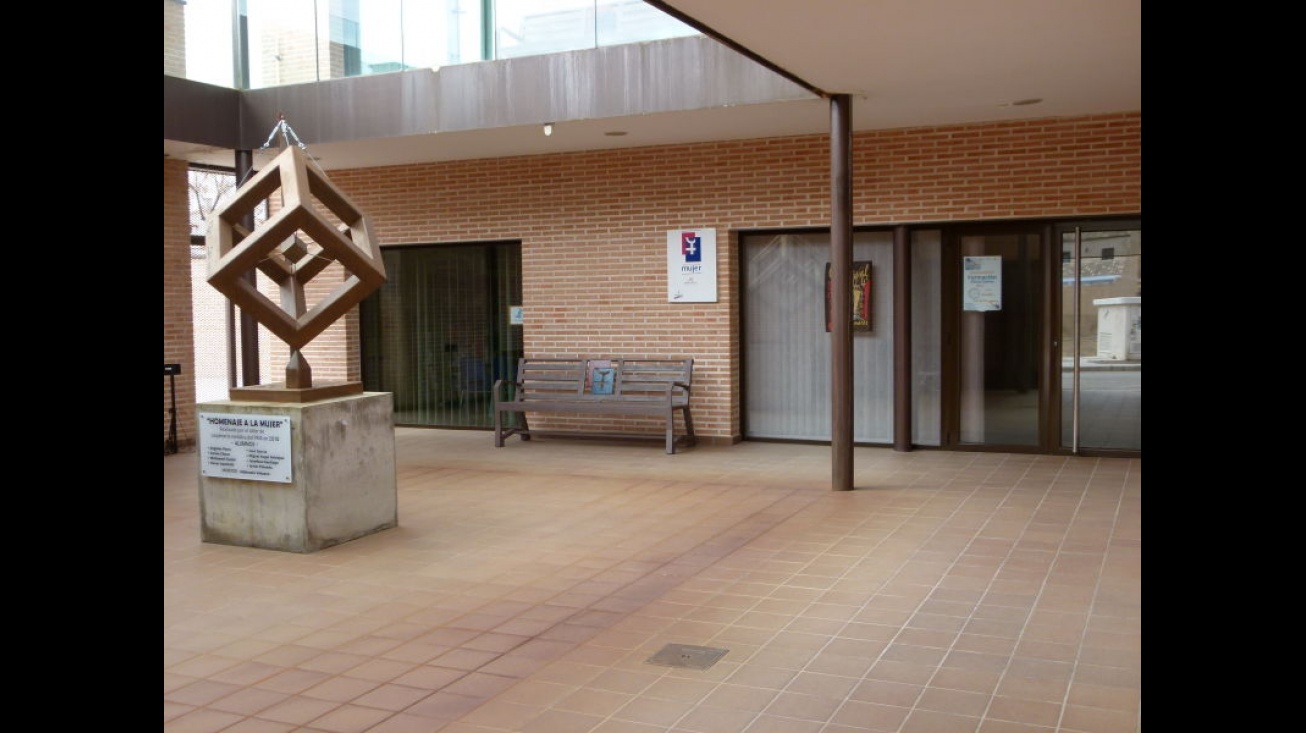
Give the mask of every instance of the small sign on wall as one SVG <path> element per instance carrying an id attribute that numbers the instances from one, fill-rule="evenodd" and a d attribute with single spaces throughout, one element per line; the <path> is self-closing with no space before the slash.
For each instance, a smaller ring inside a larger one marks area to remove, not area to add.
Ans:
<path id="1" fill-rule="evenodd" d="M 710 228 L 682 228 L 667 231 L 668 285 L 668 301 L 673 303 L 696 302 L 717 302 L 716 271 L 716 241 L 715 230 Z"/>

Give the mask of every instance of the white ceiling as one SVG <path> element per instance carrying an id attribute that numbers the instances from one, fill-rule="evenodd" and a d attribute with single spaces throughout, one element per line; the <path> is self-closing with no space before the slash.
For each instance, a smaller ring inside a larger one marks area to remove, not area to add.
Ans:
<path id="1" fill-rule="evenodd" d="M 1141 0 L 755 0 L 668 0 L 652 3 L 679 12 L 686 21 L 763 59 L 809 87 L 852 96 L 851 124 L 855 131 L 1141 111 Z M 813 94 L 812 100 L 658 115 L 567 122 L 546 139 L 537 126 L 317 145 L 304 141 L 323 169 L 734 139 L 829 133 L 829 101 Z M 165 152 L 197 162 L 232 165 L 231 153 L 165 142 Z M 604 135 L 614 129 L 626 132 L 621 138 Z M 1025 100 L 1042 100 L 1034 104 L 1012 104 Z"/>
<path id="2" fill-rule="evenodd" d="M 661 4 L 684 13 L 827 93 L 846 93 L 854 96 L 854 126 L 861 130 L 1009 119 L 1141 110 L 1141 0 L 769 0 L 763 6 L 749 0 L 668 0 Z M 1000 105 L 1024 99 L 1043 99 L 1042 103 L 1023 108 Z"/>

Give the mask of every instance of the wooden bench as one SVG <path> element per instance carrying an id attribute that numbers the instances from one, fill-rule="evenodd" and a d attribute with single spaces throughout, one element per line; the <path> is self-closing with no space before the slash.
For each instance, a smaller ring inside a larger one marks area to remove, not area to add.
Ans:
<path id="1" fill-rule="evenodd" d="M 693 359 L 660 359 L 614 358 L 604 359 L 520 358 L 514 380 L 497 379 L 493 388 L 495 447 L 502 447 L 507 437 L 517 433 L 524 442 L 531 437 L 526 412 L 650 416 L 665 420 L 666 453 L 674 454 L 677 443 L 674 428 L 676 411 L 682 412 L 686 434 L 679 439 L 687 445 L 696 443 L 690 408 L 690 399 Z M 520 426 L 506 426 L 505 417 L 512 412 L 518 414 Z"/>

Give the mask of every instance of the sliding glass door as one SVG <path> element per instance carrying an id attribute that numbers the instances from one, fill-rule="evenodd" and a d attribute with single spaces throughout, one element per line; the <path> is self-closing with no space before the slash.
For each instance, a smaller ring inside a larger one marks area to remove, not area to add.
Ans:
<path id="1" fill-rule="evenodd" d="M 1141 451 L 1141 227 L 1115 225 L 1109 228 L 1077 226 L 1060 228 L 1061 259 L 1060 380 L 1060 446 L 1071 451 Z"/>
<path id="2" fill-rule="evenodd" d="M 910 399 L 911 445 L 956 450 L 1134 455 L 1141 452 L 1141 221 L 1112 218 L 1058 223 L 1042 221 L 981 222 L 914 228 L 909 233 L 909 314 L 896 313 L 893 233 L 889 230 L 853 232 L 854 286 L 860 272 L 867 276 L 865 322 L 853 320 L 854 441 L 867 446 L 895 444 L 895 398 Z M 827 442 L 831 439 L 832 371 L 825 294 L 831 240 L 825 232 L 741 233 L 742 312 L 742 426 L 745 439 Z M 895 375 L 895 325 L 909 335 L 907 373 Z"/>
<path id="3" fill-rule="evenodd" d="M 382 250 L 388 281 L 360 305 L 363 382 L 366 390 L 393 393 L 396 425 L 447 427 L 487 427 L 493 425 L 491 388 L 495 379 L 511 376 L 522 350 L 522 325 L 511 322 L 511 307 L 521 305 L 521 255 L 518 243 L 389 247 Z"/>
<path id="4" fill-rule="evenodd" d="M 953 262 L 954 334 L 952 368 L 955 399 L 951 401 L 949 441 L 954 447 L 981 446 L 1007 450 L 1040 447 L 1044 412 L 1040 353 L 1042 347 L 1044 250 L 1038 229 L 1020 226 L 958 231 Z"/>
<path id="5" fill-rule="evenodd" d="M 824 233 L 750 235 L 741 238 L 746 284 L 744 311 L 744 396 L 745 436 L 749 438 L 830 441 L 832 430 L 832 392 L 831 339 L 827 306 L 827 265 L 830 260 L 830 236 Z M 853 302 L 862 318 L 854 317 L 854 438 L 857 442 L 891 443 L 893 424 L 893 323 L 892 276 L 893 241 L 891 232 L 855 232 L 853 245 L 856 297 Z"/>

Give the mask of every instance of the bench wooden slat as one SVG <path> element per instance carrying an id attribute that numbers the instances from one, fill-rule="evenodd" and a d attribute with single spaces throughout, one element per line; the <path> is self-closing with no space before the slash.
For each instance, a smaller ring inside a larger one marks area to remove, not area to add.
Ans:
<path id="1" fill-rule="evenodd" d="M 594 394 L 586 390 L 590 363 L 600 357 L 582 359 L 520 358 L 515 381 L 499 380 L 494 385 L 494 426 L 496 447 L 502 447 L 505 438 L 517 433 L 525 441 L 531 438 L 526 412 L 534 412 L 655 416 L 666 420 L 666 453 L 675 453 L 674 415 L 677 410 L 681 411 L 686 429 L 683 441 L 692 445 L 695 441 L 690 405 L 693 358 L 671 360 L 612 357 L 606 359 L 613 370 L 612 394 Z M 503 418 L 510 413 L 518 413 L 521 427 L 507 427 Z"/>

